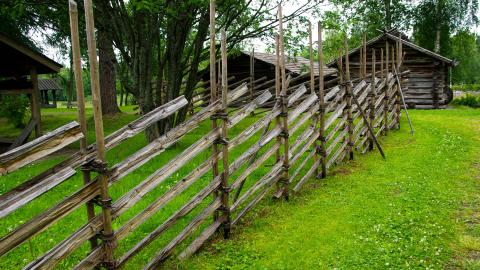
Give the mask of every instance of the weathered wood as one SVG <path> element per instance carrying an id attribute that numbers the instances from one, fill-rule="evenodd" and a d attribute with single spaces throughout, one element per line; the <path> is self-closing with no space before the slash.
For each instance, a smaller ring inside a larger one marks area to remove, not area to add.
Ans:
<path id="1" fill-rule="evenodd" d="M 8 150 L 12 150 L 20 146 L 25 143 L 32 132 L 38 124 L 38 121 L 33 118 L 32 118 L 25 127 L 22 131 L 20 135 L 14 140 L 8 149 Z"/>
<path id="2" fill-rule="evenodd" d="M 314 163 L 303 177 L 297 183 L 293 189 L 296 192 L 298 192 L 303 185 L 314 173 L 316 169 L 320 164 L 320 160 L 318 160 L 314 162 Z"/>
<path id="3" fill-rule="evenodd" d="M 76 171 L 69 167 L 63 170 L 56 173 L 52 175 L 44 181 L 37 185 L 31 186 L 10 196 L 7 198 L 3 198 L 0 202 L 0 218 L 2 218 L 36 198 L 76 174 Z"/>
<path id="4" fill-rule="evenodd" d="M 238 200 L 232 204 L 230 209 L 231 211 L 235 211 L 241 204 L 245 202 L 248 197 L 249 197 L 254 193 L 263 187 L 271 183 L 276 179 L 277 175 L 282 173 L 281 169 L 282 167 L 283 161 L 279 161 L 272 167 L 270 171 L 266 174 L 253 185 L 244 193 L 240 196 Z"/>
<path id="5" fill-rule="evenodd" d="M 337 107 L 336 111 L 331 114 L 329 118 L 325 121 L 325 129 L 328 129 L 331 124 L 338 118 L 343 114 L 343 111 L 347 105 L 346 103 L 342 103 L 339 107 Z"/>
<path id="6" fill-rule="evenodd" d="M 43 158 L 56 151 L 84 137 L 84 136 L 80 129 L 80 125 L 76 122 L 72 122 L 49 132 L 42 136 L 21 146 L 0 155 L 0 175 L 4 175 L 12 172 L 24 166 Z"/>
<path id="7" fill-rule="evenodd" d="M 257 204 L 258 204 L 271 188 L 273 184 L 277 182 L 281 174 L 277 174 L 275 177 L 266 188 L 265 188 L 255 197 L 240 211 L 232 222 L 232 226 L 233 225 L 237 224 L 240 219 Z"/>
<path id="8" fill-rule="evenodd" d="M 205 241 L 207 241 L 219 228 L 224 220 L 223 219 L 219 219 L 215 221 L 205 229 L 202 232 L 181 254 L 178 257 L 179 260 L 183 260 L 189 257 L 198 251 Z"/>
<path id="9" fill-rule="evenodd" d="M 221 203 L 219 199 L 218 199 L 213 202 L 206 208 L 195 218 L 186 226 L 184 230 L 179 234 L 165 247 L 158 253 L 156 254 L 155 258 L 144 267 L 144 269 L 158 269 L 159 265 L 168 257 L 176 246 L 187 238 L 190 234 L 194 232 L 202 222 L 206 219 L 216 210 L 217 210 Z"/>
<path id="10" fill-rule="evenodd" d="M 327 164 L 327 169 L 331 167 L 332 166 L 334 162 L 336 162 L 338 158 L 342 153 L 348 145 L 348 141 L 346 139 L 344 142 L 330 158 L 328 159 Z"/>
<path id="11" fill-rule="evenodd" d="M 188 102 L 183 95 L 176 98 L 147 113 L 140 118 L 130 123 L 126 126 L 116 131 L 109 136 L 106 140 L 106 145 L 107 149 L 111 149 L 127 139 L 141 132 L 154 123 L 159 121 L 171 115 L 180 109 L 188 104 Z"/>
<path id="12" fill-rule="evenodd" d="M 81 188 L 81 189 L 64 200 L 25 223 L 16 228 L 0 239 L 0 256 L 2 256 L 17 246 L 46 229 L 52 224 L 79 207 L 84 203 L 99 195 L 99 182 L 92 182 Z"/>
<path id="13" fill-rule="evenodd" d="M 243 171 L 241 175 L 238 176 L 232 184 L 231 187 L 232 189 L 236 189 L 236 192 L 233 198 L 233 200 L 234 204 L 237 200 L 240 194 L 244 184 L 248 176 L 262 164 L 269 158 L 279 149 L 280 145 L 279 143 L 276 143 L 271 147 L 263 154 L 251 164 Z"/>
<path id="14" fill-rule="evenodd" d="M 193 197 L 159 226 L 140 241 L 132 248 L 123 255 L 118 261 L 118 266 L 121 267 L 130 259 L 136 254 L 142 250 L 169 228 L 177 221 L 189 213 L 197 206 L 221 184 L 220 181 L 212 181 L 209 185 L 204 188 Z M 219 197 L 215 200 L 219 203 L 217 207 L 221 205 L 221 198 Z M 217 203 L 213 204 L 217 206 Z"/>

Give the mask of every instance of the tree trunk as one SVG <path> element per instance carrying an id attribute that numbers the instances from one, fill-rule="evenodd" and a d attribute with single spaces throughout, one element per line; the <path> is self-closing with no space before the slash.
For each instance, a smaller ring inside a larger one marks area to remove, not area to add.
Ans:
<path id="1" fill-rule="evenodd" d="M 99 66 L 100 79 L 101 99 L 102 113 L 105 115 L 110 114 L 114 114 L 120 112 L 117 104 L 116 87 L 116 75 L 115 68 L 116 60 L 115 55 L 113 49 L 113 43 L 107 32 L 100 26 L 98 33 Z"/>
<path id="2" fill-rule="evenodd" d="M 388 30 L 390 30 L 392 26 L 391 27 L 392 23 L 391 8 L 391 0 L 384 0 L 385 16 L 385 28 Z"/>
<path id="3" fill-rule="evenodd" d="M 191 106 L 193 91 L 198 81 L 198 69 L 201 59 L 200 57 L 202 53 L 203 49 L 203 42 L 206 38 L 208 33 L 209 27 L 209 12 L 205 11 L 202 16 L 199 23 L 198 30 L 194 43 L 194 47 L 193 58 L 190 65 L 189 74 L 187 80 L 184 94 L 189 103 L 188 105 L 182 108 L 179 112 L 177 116 L 176 123 L 180 123 L 184 121 L 186 117 L 188 110 Z"/>
<path id="4" fill-rule="evenodd" d="M 436 23 L 435 28 L 435 35 L 434 52 L 436 53 L 440 53 L 440 49 L 441 33 L 441 23 L 442 21 L 440 11 L 440 0 L 436 0 L 435 5 L 435 11 L 436 17 L 435 18 Z"/>

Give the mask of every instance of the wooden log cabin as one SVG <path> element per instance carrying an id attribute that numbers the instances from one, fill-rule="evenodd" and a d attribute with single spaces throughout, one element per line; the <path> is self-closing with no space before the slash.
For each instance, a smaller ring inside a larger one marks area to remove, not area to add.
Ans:
<path id="1" fill-rule="evenodd" d="M 234 87 L 246 81 L 248 87 L 253 90 L 246 94 L 251 96 L 251 98 L 246 97 L 240 100 L 247 101 L 268 88 L 274 95 L 275 79 L 275 66 L 278 58 L 274 54 L 255 52 L 247 52 L 243 51 L 236 54 L 229 55 L 228 60 L 228 65 L 229 85 Z M 286 73 L 291 77 L 289 92 L 293 91 L 296 86 L 305 83 L 308 89 L 310 77 L 309 73 L 310 65 L 309 59 L 302 57 L 290 57 L 286 56 L 285 65 Z M 324 75 L 327 87 L 329 80 L 334 80 L 337 76 L 337 69 L 324 66 Z M 208 71 L 209 66 L 201 72 L 201 76 L 204 86 L 208 85 L 209 77 Z M 318 62 L 314 60 L 314 74 L 318 78 Z M 273 102 L 267 102 L 264 107 L 269 107 L 273 105 Z M 205 95 L 203 98 L 205 101 Z"/>
<path id="2" fill-rule="evenodd" d="M 35 136 L 38 137 L 42 135 L 40 108 L 41 104 L 38 75 L 43 74 L 51 74 L 58 73 L 63 66 L 37 51 L 9 37 L 4 34 L 0 33 L 0 54 L 1 58 L 0 65 L 0 95 L 26 95 L 30 98 L 31 114 L 31 119 L 19 136 L 14 140 L 10 142 L 9 139 L 0 139 L 0 149 L 8 145 L 7 148 L 11 149 L 25 143 L 33 130 L 35 131 Z"/>
<path id="3" fill-rule="evenodd" d="M 408 108 L 425 109 L 438 109 L 445 108 L 452 98 L 452 91 L 449 86 L 450 84 L 450 69 L 456 65 L 454 61 L 419 46 L 410 41 L 408 37 L 396 30 L 385 31 L 380 35 L 366 42 L 366 65 L 367 73 L 370 73 L 371 63 L 372 49 L 375 49 L 376 55 L 376 69 L 380 70 L 381 66 L 380 62 L 382 48 L 384 53 L 384 59 L 386 56 L 387 45 L 389 49 L 389 60 L 392 61 L 392 57 L 395 53 L 396 42 L 401 41 L 404 54 L 403 64 L 400 71 L 405 71 L 410 70 L 408 74 L 403 76 L 402 81 L 405 100 Z M 361 56 L 362 52 L 361 47 L 357 47 L 349 52 L 351 63 L 351 72 L 354 79 L 360 77 Z M 335 69 L 337 66 L 336 59 L 326 65 Z"/>

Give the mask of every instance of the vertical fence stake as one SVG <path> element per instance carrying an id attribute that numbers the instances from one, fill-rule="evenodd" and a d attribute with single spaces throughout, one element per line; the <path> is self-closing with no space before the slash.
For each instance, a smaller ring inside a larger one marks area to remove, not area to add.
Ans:
<path id="1" fill-rule="evenodd" d="M 210 3 L 210 104 L 213 104 L 217 99 L 217 90 L 216 61 L 216 57 L 215 25 L 216 5 L 215 0 L 211 0 Z M 218 154 L 219 152 L 217 144 L 212 144 L 212 157 L 213 155 L 212 164 L 212 169 L 213 179 L 216 179 L 219 174 L 218 169 Z M 212 118 L 212 130 L 217 129 L 217 119 Z M 218 210 L 214 214 L 214 220 L 218 219 L 219 215 Z M 218 189 L 214 193 L 215 198 L 219 196 Z"/>
<path id="2" fill-rule="evenodd" d="M 283 32 L 283 22 L 282 7 L 280 4 L 278 8 L 279 26 L 279 42 L 280 66 L 280 73 L 281 81 L 280 79 L 281 89 L 280 96 L 279 100 L 281 108 L 281 118 L 282 131 L 279 136 L 283 139 L 284 152 L 283 150 L 283 175 L 279 181 L 281 185 L 277 186 L 278 189 L 275 195 L 275 197 L 279 198 L 283 196 L 285 200 L 288 200 L 289 194 L 289 185 L 288 187 L 289 179 L 289 143 L 288 139 L 289 135 L 288 130 L 288 115 L 287 92 L 287 87 L 285 65 L 284 39 Z"/>
<path id="3" fill-rule="evenodd" d="M 398 90 L 396 96 L 396 110 L 397 112 L 396 117 L 397 129 L 400 129 L 400 124 L 401 104 L 402 104 L 401 99 L 401 90 L 402 92 L 401 85 L 400 71 L 402 59 L 402 54 L 401 50 L 402 50 L 401 38 L 401 34 L 399 34 L 399 39 L 397 49 L 397 60 L 396 75 L 398 79 L 399 77 L 398 84 Z"/>
<path id="4" fill-rule="evenodd" d="M 320 130 L 320 137 L 319 135 L 320 143 L 321 165 L 322 166 L 321 179 L 326 177 L 326 148 L 325 125 L 325 107 L 324 78 L 323 40 L 322 33 L 322 26 L 321 22 L 318 22 L 318 53 L 319 75 L 319 90 L 318 94 L 319 98 Z"/>
<path id="5" fill-rule="evenodd" d="M 254 94 L 253 91 L 254 87 L 255 75 L 254 71 L 255 67 L 254 68 L 255 62 L 255 51 L 253 47 L 250 57 L 250 100 L 251 102 L 254 98 Z"/>
<path id="6" fill-rule="evenodd" d="M 396 55 L 395 57 L 396 46 L 397 44 L 391 46 L 391 58 L 390 56 L 391 62 L 391 71 L 393 77 L 395 70 L 396 66 L 395 61 Z M 393 114 L 396 109 L 395 106 L 394 106 L 391 111 Z M 392 119 L 394 123 L 395 119 L 395 115 L 393 115 Z M 393 86 L 394 88 L 398 87 L 395 83 Z M 398 89 L 397 89 L 394 94 L 396 95 L 396 94 L 398 91 Z M 395 95 L 393 98 L 394 99 L 395 99 Z"/>
<path id="7" fill-rule="evenodd" d="M 353 125 L 352 102 L 352 88 L 350 78 L 350 69 L 349 54 L 349 50 L 347 34 L 345 34 L 344 44 L 345 54 L 345 77 L 346 89 L 347 105 L 346 110 L 347 108 L 348 136 L 348 147 L 347 147 L 349 155 L 349 160 L 353 160 L 354 156 L 353 155 L 353 148 L 354 144 L 353 139 Z"/>
<path id="8" fill-rule="evenodd" d="M 388 120 L 389 102 L 390 104 L 389 95 L 389 67 L 389 43 L 390 42 L 386 41 L 385 60 L 385 69 L 386 73 L 385 78 L 386 82 L 385 87 L 385 94 L 384 101 L 385 99 L 384 106 L 384 135 L 386 136 L 388 133 Z"/>
<path id="9" fill-rule="evenodd" d="M 94 112 L 94 116 L 96 141 L 96 146 L 97 156 L 95 161 L 99 167 L 99 171 L 100 197 L 99 202 L 102 208 L 103 228 L 101 236 L 102 240 L 104 254 L 103 261 L 104 266 L 108 269 L 115 269 L 114 249 L 116 244 L 112 226 L 111 205 L 111 199 L 108 192 L 108 184 L 107 167 L 105 155 L 105 146 L 102 114 L 100 88 L 98 66 L 94 25 L 94 20 L 92 0 L 84 0 L 88 51 L 90 66 L 91 85 L 92 93 L 92 100 Z"/>
<path id="10" fill-rule="evenodd" d="M 226 34 L 225 29 L 222 29 L 221 34 L 221 57 L 222 71 L 221 75 L 222 89 L 221 95 L 222 93 L 222 131 L 221 140 L 223 141 L 222 145 L 223 163 L 223 170 L 221 183 L 222 195 L 221 199 L 223 211 L 223 216 L 224 220 L 223 222 L 224 238 L 228 239 L 230 235 L 230 226 L 231 218 L 230 220 L 229 199 L 229 185 L 228 181 L 229 177 L 228 137 L 228 115 L 227 108 L 228 110 L 227 95 L 228 88 L 227 63 Z"/>
<path id="11" fill-rule="evenodd" d="M 79 38 L 78 19 L 78 13 L 76 1 L 70 0 L 69 3 L 69 12 L 71 35 L 71 46 L 73 61 L 73 66 L 75 78 L 77 101 L 77 112 L 81 131 L 84 136 L 80 141 L 80 153 L 86 153 L 87 149 L 87 131 L 85 111 L 84 90 L 83 84 L 81 63 Z M 89 221 L 95 217 L 94 206 L 93 201 L 86 202 L 87 215 L 88 221 Z M 84 185 L 88 184 L 91 180 L 90 170 L 85 166 L 82 170 L 82 176 Z M 98 246 L 97 238 L 93 236 L 90 240 L 91 250 Z"/>
<path id="12" fill-rule="evenodd" d="M 370 97 L 370 126 L 374 129 L 375 129 L 374 125 L 375 121 L 375 110 L 376 92 L 375 85 L 376 75 L 375 77 L 376 71 L 376 53 L 375 49 L 372 49 L 372 53 L 371 76 L 371 87 L 369 95 Z M 373 151 L 374 144 L 373 140 L 374 140 L 373 136 L 375 135 L 371 134 L 370 136 L 369 145 L 369 149 Z"/>
<path id="13" fill-rule="evenodd" d="M 313 46 L 312 29 L 312 25 L 311 21 L 308 21 L 309 41 L 309 54 L 310 76 L 310 86 L 311 94 L 315 94 L 315 76 L 314 72 L 315 70 L 314 66 L 313 53 Z M 319 138 L 316 139 L 314 146 L 314 160 L 315 164 L 316 162 L 319 158 L 320 151 L 319 150 L 320 145 L 319 144 Z M 313 118 L 312 120 L 312 124 L 315 130 L 317 128 L 319 120 L 319 113 L 316 113 Z M 315 170 L 315 176 L 318 177 L 319 173 L 318 166 Z"/>

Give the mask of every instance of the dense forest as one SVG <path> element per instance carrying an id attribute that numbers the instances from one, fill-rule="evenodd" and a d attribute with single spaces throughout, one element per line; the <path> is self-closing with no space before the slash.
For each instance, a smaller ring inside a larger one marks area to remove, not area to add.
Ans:
<path id="1" fill-rule="evenodd" d="M 110 114 L 119 112 L 117 96 L 121 94 L 122 100 L 128 95 L 139 107 L 140 113 L 146 113 L 154 108 L 183 94 L 190 102 L 195 85 L 199 82 L 202 69 L 208 64 L 208 48 L 206 42 L 208 37 L 209 17 L 208 0 L 109 0 L 95 2 L 95 21 L 98 38 L 98 49 L 103 113 Z M 368 0 L 364 1 L 342 0 L 316 1 L 306 0 L 299 4 L 295 1 L 284 1 L 283 5 L 294 7 L 286 15 L 286 48 L 290 54 L 306 54 L 307 35 L 305 31 L 308 20 L 322 20 L 326 30 L 325 52 L 327 61 L 336 55 L 346 32 L 353 45 L 358 45 L 363 34 L 370 38 L 378 35 L 380 30 L 396 28 L 406 33 L 416 44 L 458 61 L 458 65 L 453 71 L 452 80 L 456 85 L 479 83 L 480 77 L 477 71 L 480 64 L 480 38 L 474 30 L 478 22 L 478 2 L 474 0 Z M 69 35 L 68 0 L 50 0 L 34 1 L 13 0 L 0 3 L 0 31 L 40 50 L 46 45 L 53 47 L 71 62 Z M 278 23 L 275 14 L 277 2 L 262 0 L 250 1 L 218 0 L 217 27 L 227 29 L 229 50 L 233 52 L 244 49 L 249 49 L 259 41 L 273 45 L 274 30 Z M 186 118 L 186 108 L 172 118 L 162 122 L 148 132 L 148 137 L 152 139 Z M 68 63 L 60 75 L 65 89 L 65 95 L 69 102 L 74 100 L 73 75 Z M 40 34 L 45 44 L 35 44 L 30 37 L 34 34 Z M 85 36 L 81 36 L 84 62 L 87 62 Z M 82 0 L 78 2 L 79 10 L 83 16 Z M 79 27 L 85 27 L 82 15 Z M 89 80 L 86 70 L 84 81 Z"/>

